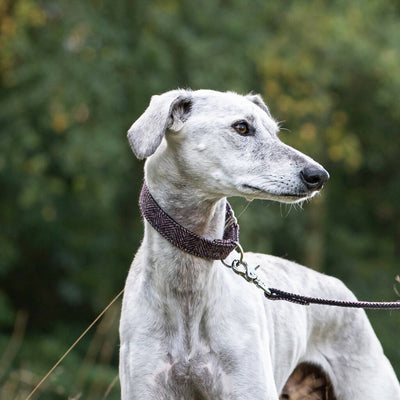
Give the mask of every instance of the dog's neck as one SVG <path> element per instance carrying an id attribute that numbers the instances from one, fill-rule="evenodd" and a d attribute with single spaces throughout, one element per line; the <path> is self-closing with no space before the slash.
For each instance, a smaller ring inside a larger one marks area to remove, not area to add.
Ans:
<path id="1" fill-rule="evenodd" d="M 170 164 L 167 168 L 157 160 L 157 164 L 146 164 L 145 173 L 145 179 L 150 192 L 160 207 L 177 222 L 193 232 L 210 239 L 222 239 L 224 230 L 226 203 L 226 199 L 206 199 L 204 194 L 198 193 L 193 188 L 193 182 L 186 182 Z M 149 250 L 146 255 L 147 259 L 148 277 L 162 293 L 170 295 L 176 293 L 197 293 L 208 289 L 217 268 L 213 268 L 214 261 L 198 258 L 180 250 L 166 240 L 145 221 L 145 241 Z"/>
<path id="2" fill-rule="evenodd" d="M 194 188 L 194 183 L 190 177 L 185 176 L 178 164 L 174 155 L 163 156 L 163 151 L 161 155 L 155 154 L 151 159 L 146 162 L 145 169 L 145 179 L 150 192 L 160 207 L 178 223 L 193 232 L 205 237 L 212 239 L 222 239 L 224 228 L 226 199 L 216 196 L 212 196 L 208 193 L 199 191 Z M 165 148 L 164 152 L 169 151 Z"/>

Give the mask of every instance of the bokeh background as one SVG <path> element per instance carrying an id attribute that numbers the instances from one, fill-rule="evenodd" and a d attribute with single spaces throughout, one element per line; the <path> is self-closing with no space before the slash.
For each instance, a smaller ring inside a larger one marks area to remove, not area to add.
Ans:
<path id="1" fill-rule="evenodd" d="M 400 2 L 393 0 L 312 0 L 308 1 L 176 0 L 0 0 L 0 399 L 24 399 L 40 379 L 123 286 L 131 260 L 142 237 L 142 224 L 136 203 L 141 185 L 143 163 L 134 159 L 124 133 L 146 107 L 151 95 L 179 87 L 261 92 L 276 119 L 283 122 L 282 139 L 318 160 L 332 175 L 322 194 L 300 209 L 266 202 L 232 199 L 241 227 L 241 241 L 246 250 L 266 252 L 291 259 L 341 279 L 363 300 L 391 300 L 399 298 L 400 214 L 399 128 L 400 124 Z M 118 323 L 120 302 L 116 303 L 94 329 L 85 337 L 42 386 L 34 399 L 118 399 Z M 400 311 L 367 312 L 398 375 L 400 371 Z"/>

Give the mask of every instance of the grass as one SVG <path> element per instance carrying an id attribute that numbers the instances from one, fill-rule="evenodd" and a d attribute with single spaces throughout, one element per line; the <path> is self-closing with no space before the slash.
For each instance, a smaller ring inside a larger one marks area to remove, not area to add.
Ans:
<path id="1" fill-rule="evenodd" d="M 65 358 L 49 376 L 32 396 L 30 400 L 59 400 L 63 399 L 74 400 L 115 400 L 120 399 L 120 393 L 117 364 L 118 358 L 118 326 L 120 311 L 120 302 L 112 304 L 96 326 L 94 332 L 90 332 Z M 9 337 L 1 336 L 0 341 L 0 399 L 15 400 L 26 400 L 35 387 L 68 349 L 68 344 L 57 337 L 64 335 L 30 337 L 26 332 L 27 314 L 20 312 L 16 315 L 13 332 Z"/>

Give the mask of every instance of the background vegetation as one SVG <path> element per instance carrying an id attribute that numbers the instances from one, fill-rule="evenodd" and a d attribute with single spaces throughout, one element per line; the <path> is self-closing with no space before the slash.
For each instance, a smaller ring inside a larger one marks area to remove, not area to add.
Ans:
<path id="1" fill-rule="evenodd" d="M 400 208 L 399 128 L 400 124 L 400 5 L 398 1 L 326 0 L 294 1 L 190 0 L 0 0 L 0 399 L 24 399 L 38 381 L 123 286 L 131 260 L 139 244 L 143 229 L 136 202 L 142 179 L 142 163 L 133 158 L 124 133 L 146 107 L 151 95 L 178 87 L 261 92 L 277 120 L 284 120 L 283 140 L 316 158 L 331 172 L 331 179 L 321 195 L 299 211 L 257 200 L 249 205 L 234 198 L 236 213 L 240 215 L 242 245 L 248 250 L 268 252 L 291 259 L 342 279 L 360 298 L 374 300 L 397 299 L 395 277 L 399 274 Z M 109 311 L 96 329 L 80 343 L 38 392 L 37 399 L 119 399 L 117 379 L 119 303 Z M 400 375 L 400 312 L 368 312 L 372 322 L 396 371 Z"/>

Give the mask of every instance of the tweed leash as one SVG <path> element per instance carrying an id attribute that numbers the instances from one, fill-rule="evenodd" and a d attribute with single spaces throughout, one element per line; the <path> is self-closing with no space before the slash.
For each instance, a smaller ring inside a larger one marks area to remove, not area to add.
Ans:
<path id="1" fill-rule="evenodd" d="M 239 226 L 229 203 L 226 203 L 225 228 L 223 238 L 211 240 L 201 236 L 189 230 L 178 223 L 165 212 L 158 204 L 152 196 L 146 184 L 144 182 L 139 199 L 139 205 L 142 216 L 149 222 L 151 226 L 167 240 L 176 247 L 188 253 L 198 257 L 210 260 L 218 260 L 225 259 L 237 246 L 239 238 Z"/>

